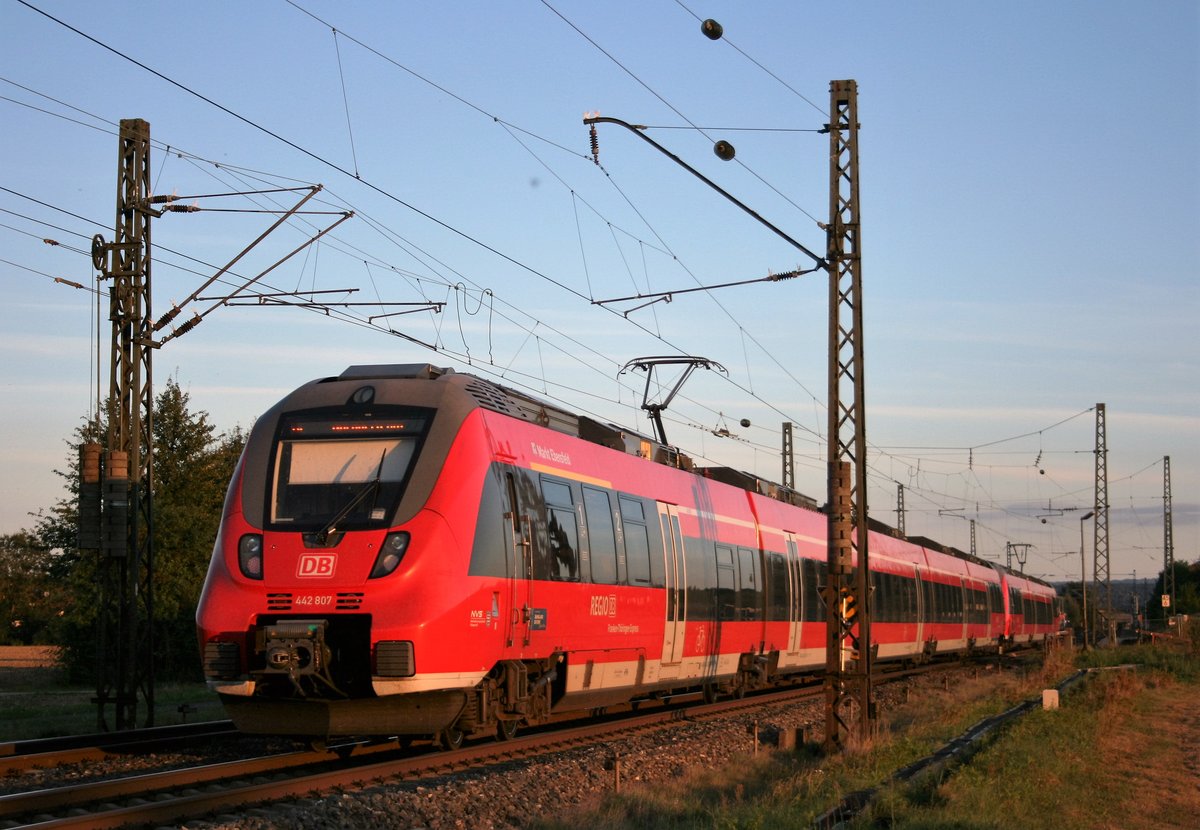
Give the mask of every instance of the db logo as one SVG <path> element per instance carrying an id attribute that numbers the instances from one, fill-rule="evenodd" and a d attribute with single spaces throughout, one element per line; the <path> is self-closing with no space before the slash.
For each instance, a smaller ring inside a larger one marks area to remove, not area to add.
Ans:
<path id="1" fill-rule="evenodd" d="M 336 563 L 336 553 L 305 553 L 300 556 L 296 576 L 300 578 L 324 577 L 328 578 L 334 575 Z"/>

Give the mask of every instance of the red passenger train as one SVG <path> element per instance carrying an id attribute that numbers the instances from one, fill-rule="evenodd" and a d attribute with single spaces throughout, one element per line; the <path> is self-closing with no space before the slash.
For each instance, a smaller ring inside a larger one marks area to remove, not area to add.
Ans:
<path id="1" fill-rule="evenodd" d="M 825 615 L 819 587 L 825 582 L 827 518 L 804 496 L 727 468 L 696 468 L 674 448 L 561 409 L 474 376 L 426 365 L 358 366 L 299 388 L 256 421 L 230 486 L 197 617 L 206 680 L 243 731 L 323 737 L 338 735 L 436 736 L 453 747 L 467 734 L 496 731 L 503 738 L 558 711 L 595 708 L 696 690 L 737 694 L 824 669 Z M 912 660 L 1040 642 L 1058 629 L 1052 587 L 926 540 L 898 538 L 881 527 L 871 535 L 872 635 L 879 660 Z"/>

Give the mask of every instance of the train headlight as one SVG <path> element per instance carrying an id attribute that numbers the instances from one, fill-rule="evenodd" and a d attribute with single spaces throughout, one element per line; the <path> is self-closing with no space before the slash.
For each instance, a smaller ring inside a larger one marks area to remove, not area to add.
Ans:
<path id="1" fill-rule="evenodd" d="M 261 580 L 263 576 L 263 560 L 262 555 L 263 539 L 261 534 L 246 534 L 241 537 L 238 546 L 238 555 L 239 567 L 243 576 L 250 579 Z"/>
<path id="2" fill-rule="evenodd" d="M 384 577 L 395 571 L 407 550 L 410 540 L 410 534 L 406 531 L 398 531 L 387 535 L 370 574 L 371 579 Z"/>

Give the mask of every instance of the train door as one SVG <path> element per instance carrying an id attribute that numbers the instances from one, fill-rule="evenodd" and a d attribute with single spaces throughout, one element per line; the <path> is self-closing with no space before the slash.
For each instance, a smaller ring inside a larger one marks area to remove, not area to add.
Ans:
<path id="1" fill-rule="evenodd" d="M 682 660 L 686 620 L 686 571 L 682 536 L 677 511 L 673 505 L 658 503 L 664 545 L 666 610 L 662 656 L 661 661 L 664 667 L 674 665 L 676 669 L 668 676 L 678 675 L 678 667 Z"/>
<path id="2" fill-rule="evenodd" d="M 926 622 L 929 618 L 929 611 L 925 587 L 921 569 L 917 567 L 914 572 L 916 627 L 916 649 L 919 653 L 924 645 L 926 638 Z"/>
<path id="3" fill-rule="evenodd" d="M 531 613 L 533 606 L 533 554 L 531 504 L 522 504 L 514 474 L 510 471 L 505 474 L 505 491 L 509 508 L 506 514 L 506 522 L 511 538 L 506 597 L 502 601 L 506 607 L 497 610 L 503 613 L 502 619 L 507 619 L 506 645 L 522 647 L 530 645 Z"/>
<path id="4" fill-rule="evenodd" d="M 961 620 L 960 635 L 960 639 L 966 641 L 970 638 L 969 629 L 970 615 L 968 610 L 969 606 L 969 598 L 971 594 L 967 581 L 961 577 L 955 578 L 958 583 L 958 589 L 957 594 L 958 600 L 959 619 Z"/>
<path id="5" fill-rule="evenodd" d="M 801 626 L 804 618 L 803 599 L 806 593 L 803 589 L 802 570 L 797 543 L 789 531 L 786 535 L 786 544 L 787 554 L 786 558 L 789 587 L 787 653 L 796 654 L 801 649 Z"/>

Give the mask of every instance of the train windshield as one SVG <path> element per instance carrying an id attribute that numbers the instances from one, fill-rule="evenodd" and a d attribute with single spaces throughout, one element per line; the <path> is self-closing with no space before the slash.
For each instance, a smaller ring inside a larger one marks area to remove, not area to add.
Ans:
<path id="1" fill-rule="evenodd" d="M 425 424 L 424 418 L 402 417 L 380 417 L 378 411 L 371 417 L 330 417 L 326 415 L 300 414 L 284 417 L 275 451 L 269 514 L 271 524 L 309 530 L 321 528 L 362 529 L 385 526 L 393 514 L 410 471 Z"/>

